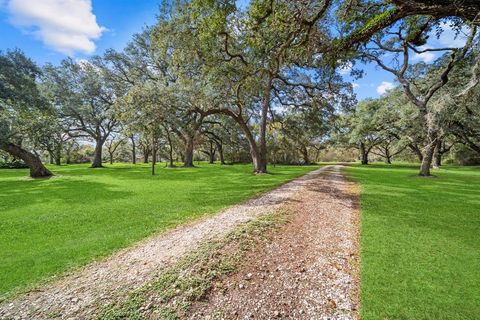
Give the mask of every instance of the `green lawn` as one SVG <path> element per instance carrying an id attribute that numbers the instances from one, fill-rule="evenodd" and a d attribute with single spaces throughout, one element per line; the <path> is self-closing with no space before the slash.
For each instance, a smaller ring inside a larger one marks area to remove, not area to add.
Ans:
<path id="1" fill-rule="evenodd" d="M 448 167 L 433 171 L 437 178 L 422 178 L 415 176 L 419 168 L 408 165 L 370 165 L 368 166 L 353 166 L 347 169 L 350 174 L 361 183 L 362 190 L 361 281 L 362 318 L 366 320 L 375 319 L 456 319 L 480 319 L 480 168 L 464 167 Z"/>
<path id="2" fill-rule="evenodd" d="M 111 253 L 115 250 L 129 245 L 153 233 L 162 231 L 187 221 L 242 201 L 261 191 L 265 191 L 315 168 L 314 166 L 284 166 L 270 167 L 271 174 L 254 176 L 250 165 L 225 166 L 202 164 L 195 168 L 186 169 L 182 168 L 170 169 L 158 167 L 158 174 L 152 178 L 148 165 L 115 165 L 102 169 L 91 169 L 84 165 L 75 165 L 50 168 L 58 175 L 48 180 L 33 180 L 26 178 L 28 170 L 0 170 L 0 296 L 6 296 L 32 286 L 42 280 Z"/>

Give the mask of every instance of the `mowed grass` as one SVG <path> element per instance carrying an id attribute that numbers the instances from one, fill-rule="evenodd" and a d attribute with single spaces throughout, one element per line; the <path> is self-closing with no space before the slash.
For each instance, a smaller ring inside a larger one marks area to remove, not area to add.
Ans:
<path id="1" fill-rule="evenodd" d="M 437 178 L 423 178 L 416 176 L 419 168 L 409 165 L 396 165 L 392 166 L 375 164 L 367 166 L 351 166 L 347 170 L 361 185 L 362 192 L 361 201 L 362 218 L 361 235 L 361 312 L 363 320 L 378 319 L 457 319 L 480 319 L 480 168 L 466 167 L 447 167 L 432 172 Z"/>
<path id="2" fill-rule="evenodd" d="M 266 175 L 253 175 L 251 165 L 226 166 L 202 164 L 195 168 L 163 168 L 160 163 L 156 176 L 151 176 L 149 165 L 122 165 L 118 164 L 101 169 L 91 169 L 84 165 L 72 165 L 51 168 L 57 176 L 47 180 L 32 180 L 27 178 L 28 170 L 0 170 L 0 296 L 6 297 L 37 284 L 42 280 L 109 254 L 118 249 L 129 245 L 154 233 L 163 231 L 188 221 L 216 211 L 222 208 L 242 201 L 260 192 L 265 191 L 316 168 L 315 166 L 285 166 L 269 167 L 271 173 Z"/>

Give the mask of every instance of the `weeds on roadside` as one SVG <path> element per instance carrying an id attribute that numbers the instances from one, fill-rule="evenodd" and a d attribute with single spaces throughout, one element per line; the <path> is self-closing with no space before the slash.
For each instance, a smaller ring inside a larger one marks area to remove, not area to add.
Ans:
<path id="1" fill-rule="evenodd" d="M 193 303 L 205 299 L 209 292 L 221 278 L 238 270 L 246 254 L 255 248 L 261 240 L 265 239 L 269 233 L 283 225 L 288 221 L 288 212 L 283 211 L 264 215 L 238 227 L 226 236 L 220 239 L 207 242 L 203 244 L 193 253 L 186 256 L 178 261 L 175 266 L 160 274 L 155 280 L 134 292 L 130 296 L 125 302 L 110 305 L 104 309 L 99 318 L 107 320 L 130 319 L 141 319 L 150 318 L 171 320 L 180 318 L 187 313 Z"/>

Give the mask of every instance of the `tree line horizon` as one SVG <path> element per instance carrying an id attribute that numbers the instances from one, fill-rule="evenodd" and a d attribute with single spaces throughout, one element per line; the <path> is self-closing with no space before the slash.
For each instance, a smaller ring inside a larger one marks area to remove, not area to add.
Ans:
<path id="1" fill-rule="evenodd" d="M 48 64 L 40 68 L 20 50 L 0 51 L 0 150 L 26 163 L 33 178 L 52 176 L 52 172 L 43 165 L 39 152 L 48 152 L 55 163 L 60 163 L 61 154 L 69 151 L 80 138 L 94 142 L 93 168 L 102 167 L 102 153 L 106 147 L 112 163 L 114 152 L 128 139 L 132 146 L 132 161 L 136 161 L 136 148 L 140 147 L 144 156 L 151 157 L 153 175 L 158 152 L 165 152 L 171 167 L 177 154 L 181 154 L 185 168 L 193 166 L 194 152 L 200 144 L 212 163 L 217 153 L 221 163 L 225 163 L 224 150 L 248 150 L 256 174 L 267 173 L 268 162 L 277 163 L 279 155 L 298 155 L 306 165 L 310 162 L 310 153 L 331 146 L 358 150 L 362 164 L 368 164 L 369 154 L 375 154 L 390 163 L 393 157 L 408 151 L 420 161 L 419 176 L 431 176 L 430 168 L 441 165 L 442 156 L 458 144 L 462 145 L 478 159 L 480 155 L 480 106 L 476 102 L 480 96 L 480 38 L 477 28 L 480 21 L 480 2 L 472 0 L 457 1 L 397 0 L 301 0 L 253 0 L 246 9 L 238 8 L 234 0 L 178 0 L 161 2 L 156 23 L 137 33 L 122 51 L 107 49 L 103 55 L 80 61 L 67 58 L 58 65 Z M 339 71 L 346 67 L 351 68 L 350 76 L 359 79 L 363 71 L 355 66 L 360 63 L 371 63 L 395 76 L 398 86 L 381 97 L 358 102 L 351 83 L 344 80 Z M 446 25 L 466 39 L 461 47 L 431 47 L 428 40 L 443 33 Z M 441 54 L 433 63 L 414 62 L 413 56 L 428 53 Z"/>

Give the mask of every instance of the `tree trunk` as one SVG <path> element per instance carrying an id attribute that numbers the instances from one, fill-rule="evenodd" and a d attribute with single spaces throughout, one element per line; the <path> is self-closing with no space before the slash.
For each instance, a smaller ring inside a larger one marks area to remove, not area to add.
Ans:
<path id="1" fill-rule="evenodd" d="M 151 167 L 152 175 L 155 175 L 156 158 L 156 147 L 154 147 L 152 152 L 152 156 Z"/>
<path id="2" fill-rule="evenodd" d="M 185 167 L 194 167 L 193 161 L 194 145 L 194 137 L 190 136 L 187 136 L 185 144 L 184 166 Z"/>
<path id="3" fill-rule="evenodd" d="M 303 160 L 305 165 L 309 165 L 310 164 L 310 160 L 308 155 L 308 151 L 306 147 L 307 146 L 302 145 L 301 150 Z"/>
<path id="4" fill-rule="evenodd" d="M 422 176 L 426 177 L 431 175 L 430 172 L 430 168 L 432 163 L 434 151 L 435 149 L 435 143 L 430 143 L 425 147 L 424 151 L 423 158 L 420 169 L 419 175 Z"/>
<path id="5" fill-rule="evenodd" d="M 436 145 L 434 150 L 433 161 L 433 168 L 437 169 L 441 167 L 442 157 L 442 142 L 443 141 L 439 140 Z"/>
<path id="6" fill-rule="evenodd" d="M 439 139 L 438 133 L 435 128 L 433 121 L 429 118 L 425 108 L 421 111 L 424 124 L 427 128 L 427 139 L 428 143 L 426 145 L 423 150 L 423 158 L 421 164 L 419 175 L 426 177 L 430 176 L 430 169 L 432 162 L 435 150 L 438 146 L 438 142 L 442 140 Z"/>
<path id="7" fill-rule="evenodd" d="M 391 163 L 392 154 L 391 156 L 390 151 L 388 147 L 386 147 L 385 150 L 385 163 L 387 164 L 391 164 L 392 162 Z"/>
<path id="8" fill-rule="evenodd" d="M 250 152 L 251 157 L 254 168 L 254 173 L 266 173 L 266 161 L 263 165 L 260 157 L 260 153 L 257 144 L 253 135 L 247 124 L 241 115 L 233 117 L 246 137 L 249 144 Z M 235 163 L 235 159 L 234 154 L 236 153 L 232 153 L 232 163 Z"/>
<path id="9" fill-rule="evenodd" d="M 421 151 L 418 147 L 418 146 L 415 145 L 411 143 L 409 144 L 408 145 L 408 146 L 415 154 L 418 158 L 420 163 L 421 162 L 423 161 L 423 155 Z"/>
<path id="10" fill-rule="evenodd" d="M 147 164 L 149 163 L 149 158 L 150 152 L 146 151 L 143 152 L 144 156 L 144 163 Z"/>
<path id="11" fill-rule="evenodd" d="M 169 146 L 169 167 L 173 168 L 174 167 L 173 150 L 173 146 L 171 138 L 170 133 L 167 129 L 166 131 L 167 135 L 167 139 Z"/>
<path id="12" fill-rule="evenodd" d="M 152 163 L 151 167 L 152 171 L 152 176 L 155 175 L 155 169 L 157 157 L 157 142 L 155 138 L 153 139 L 152 140 Z"/>
<path id="13" fill-rule="evenodd" d="M 112 166 L 113 162 L 113 153 L 109 153 L 109 157 L 110 161 L 109 161 Z"/>
<path id="14" fill-rule="evenodd" d="M 135 140 L 133 136 L 130 137 L 132 144 L 132 164 L 136 165 L 136 147 Z"/>
<path id="15" fill-rule="evenodd" d="M 225 165 L 225 161 L 223 151 L 223 147 L 221 143 L 220 142 L 216 142 L 218 152 L 219 156 L 220 163 L 221 165 Z"/>
<path id="16" fill-rule="evenodd" d="M 97 139 L 96 142 L 94 157 L 91 167 L 92 168 L 99 168 L 103 167 L 102 164 L 102 152 L 104 141 L 103 139 Z"/>
<path id="17" fill-rule="evenodd" d="M 259 152 L 252 154 L 252 157 L 254 169 L 254 173 L 258 174 L 262 174 L 267 172 L 266 169 L 266 163 L 264 163 L 264 161 Z"/>
<path id="18" fill-rule="evenodd" d="M 359 149 L 360 149 L 361 163 L 363 165 L 368 165 L 368 152 L 366 148 L 364 143 L 362 142 L 360 142 Z"/>
<path id="19" fill-rule="evenodd" d="M 213 142 L 210 142 L 209 159 L 209 164 L 214 164 L 215 156 L 215 149 L 213 145 Z"/>
<path id="20" fill-rule="evenodd" d="M 55 165 L 60 166 L 61 164 L 61 148 L 62 150 L 61 146 L 58 146 L 55 151 Z"/>
<path id="21" fill-rule="evenodd" d="M 54 158 L 53 151 L 49 150 L 48 149 L 49 159 L 49 164 L 52 165 L 54 164 Z"/>
<path id="22" fill-rule="evenodd" d="M 65 160 L 66 164 L 71 164 L 71 151 L 69 147 L 66 151 L 66 155 Z"/>
<path id="23" fill-rule="evenodd" d="M 40 178 L 49 177 L 53 175 L 42 163 L 38 156 L 24 149 L 19 146 L 9 143 L 5 145 L 0 145 L 1 149 L 7 152 L 16 158 L 23 160 L 30 170 L 30 176 L 33 178 Z"/>
<path id="24" fill-rule="evenodd" d="M 251 155 L 255 173 L 262 173 L 262 166 L 261 162 L 257 145 L 254 138 L 252 134 L 245 123 L 244 122 L 242 128 L 247 138 L 248 143 L 249 141 L 250 153 Z M 266 172 L 266 165 L 265 167 L 263 172 Z"/>
<path id="25" fill-rule="evenodd" d="M 270 102 L 272 82 L 273 80 L 270 78 L 265 89 L 264 94 L 260 121 L 259 140 L 259 144 L 258 155 L 255 167 L 255 173 L 260 174 L 267 173 L 267 156 L 266 135 L 267 121 L 268 111 L 270 108 Z"/>
<path id="26" fill-rule="evenodd" d="M 154 146 L 154 150 L 152 152 L 152 158 L 151 167 L 152 175 L 155 175 L 156 158 L 156 149 Z"/>

